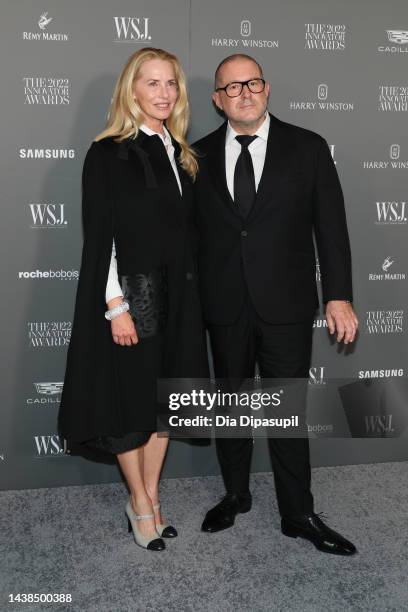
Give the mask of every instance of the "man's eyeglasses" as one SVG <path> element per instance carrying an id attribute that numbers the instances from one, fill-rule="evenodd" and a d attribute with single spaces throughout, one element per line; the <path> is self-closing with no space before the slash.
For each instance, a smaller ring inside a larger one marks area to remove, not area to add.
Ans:
<path id="1" fill-rule="evenodd" d="M 249 91 L 253 93 L 261 93 L 265 88 L 265 80 L 262 78 L 255 78 L 247 81 L 241 82 L 232 82 L 223 87 L 216 88 L 215 92 L 216 91 L 225 91 L 228 97 L 232 98 L 237 97 L 242 93 L 244 85 L 248 86 Z"/>

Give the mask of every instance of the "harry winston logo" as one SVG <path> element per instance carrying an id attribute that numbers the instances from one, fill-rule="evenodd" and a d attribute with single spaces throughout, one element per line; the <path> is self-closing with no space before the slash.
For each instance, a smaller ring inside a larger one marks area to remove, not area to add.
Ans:
<path id="1" fill-rule="evenodd" d="M 251 32 L 251 22 L 248 20 L 243 20 L 242 22 L 241 20 L 240 33 L 241 31 L 241 36 L 246 37 L 250 36 Z"/>
<path id="2" fill-rule="evenodd" d="M 400 153 L 400 145 L 398 144 L 392 144 L 390 148 L 390 158 L 394 160 L 395 160 L 399 159 Z"/>
<path id="3" fill-rule="evenodd" d="M 236 38 L 226 37 L 226 34 L 219 35 L 218 33 L 211 37 L 211 46 L 222 47 L 230 47 L 239 48 L 240 46 L 244 47 L 275 48 L 279 48 L 279 41 L 277 40 L 256 39 L 252 37 L 253 33 L 253 29 L 252 22 L 248 19 L 243 19 L 239 25 L 239 34 L 240 38 Z M 228 32 L 227 36 L 231 36 Z M 238 33 L 234 35 L 238 36 Z"/>
<path id="4" fill-rule="evenodd" d="M 318 89 L 318 99 L 321 100 L 326 100 L 328 95 L 328 88 L 327 84 L 319 84 Z"/>

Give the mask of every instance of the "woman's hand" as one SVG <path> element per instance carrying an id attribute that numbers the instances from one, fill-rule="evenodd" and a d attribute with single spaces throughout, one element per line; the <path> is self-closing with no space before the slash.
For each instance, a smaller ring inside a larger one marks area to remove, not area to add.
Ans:
<path id="1" fill-rule="evenodd" d="M 135 326 L 131 317 L 128 312 L 125 312 L 120 315 L 114 318 L 111 322 L 111 327 L 112 335 L 114 342 L 123 346 L 131 346 L 139 342 Z"/>
<path id="2" fill-rule="evenodd" d="M 139 342 L 136 329 L 131 316 L 128 312 L 125 312 L 111 320 L 111 331 L 114 342 L 123 346 L 131 346 Z M 123 302 L 121 297 L 111 299 L 107 304 L 109 310 Z"/>

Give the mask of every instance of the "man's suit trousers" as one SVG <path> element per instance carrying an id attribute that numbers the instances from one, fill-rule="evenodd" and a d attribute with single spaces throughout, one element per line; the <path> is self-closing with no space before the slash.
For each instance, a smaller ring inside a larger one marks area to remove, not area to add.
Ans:
<path id="1" fill-rule="evenodd" d="M 237 387 L 243 380 L 254 376 L 257 361 L 261 378 L 299 378 L 308 379 L 311 355 L 313 320 L 290 324 L 268 324 L 259 317 L 247 293 L 239 318 L 231 325 L 210 325 L 209 330 L 216 378 L 227 382 L 230 392 L 237 391 Z M 307 437 L 288 438 L 280 437 L 271 437 L 268 441 L 274 476 L 279 511 L 282 516 L 292 516 L 313 512 L 313 498 L 310 490 L 311 480 L 309 441 Z M 217 454 L 227 492 L 245 493 L 249 491 L 249 477 L 253 443 L 253 438 L 226 438 L 216 437 Z"/>

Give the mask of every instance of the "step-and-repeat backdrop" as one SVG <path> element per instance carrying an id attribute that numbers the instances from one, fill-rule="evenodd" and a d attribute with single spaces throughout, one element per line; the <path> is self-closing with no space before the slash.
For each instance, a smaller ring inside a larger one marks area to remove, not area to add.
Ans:
<path id="1" fill-rule="evenodd" d="M 407 368 L 406 316 L 408 260 L 407 256 L 408 98 L 408 8 L 406 1 L 360 0 L 345 4 L 332 0 L 254 0 L 249 4 L 243 0 L 74 0 L 2 1 L 0 51 L 3 64 L 1 82 L 1 249 L 2 284 L 1 315 L 2 367 L 0 418 L 0 488 L 7 489 L 111 481 L 121 478 L 116 466 L 67 454 L 65 443 L 56 433 L 56 417 L 63 384 L 66 354 L 69 342 L 82 245 L 80 180 L 84 155 L 92 140 L 104 126 L 116 77 L 129 55 L 144 45 L 162 47 L 178 55 L 188 75 L 192 108 L 191 142 L 217 127 L 221 121 L 211 103 L 214 69 L 223 57 L 239 51 L 254 55 L 271 84 L 270 109 L 278 118 L 319 132 L 328 141 L 344 190 L 353 258 L 355 307 L 360 321 L 360 335 L 352 350 L 341 350 L 330 339 L 322 312 L 316 316 L 310 382 L 312 401 L 318 410 L 309 426 L 313 465 L 329 465 L 408 459 L 408 448 L 394 407 L 404 396 Z M 173 440 L 168 456 L 165 477 L 218 473 L 213 447 Z M 334 436 L 333 405 L 346 407 L 351 388 L 356 415 L 360 406 L 365 415 L 358 438 Z M 253 470 L 270 470 L 265 440 L 255 440 Z M 330 382 L 336 378 L 348 380 L 341 393 L 333 394 Z M 321 281 L 317 259 L 315 276 Z"/>

